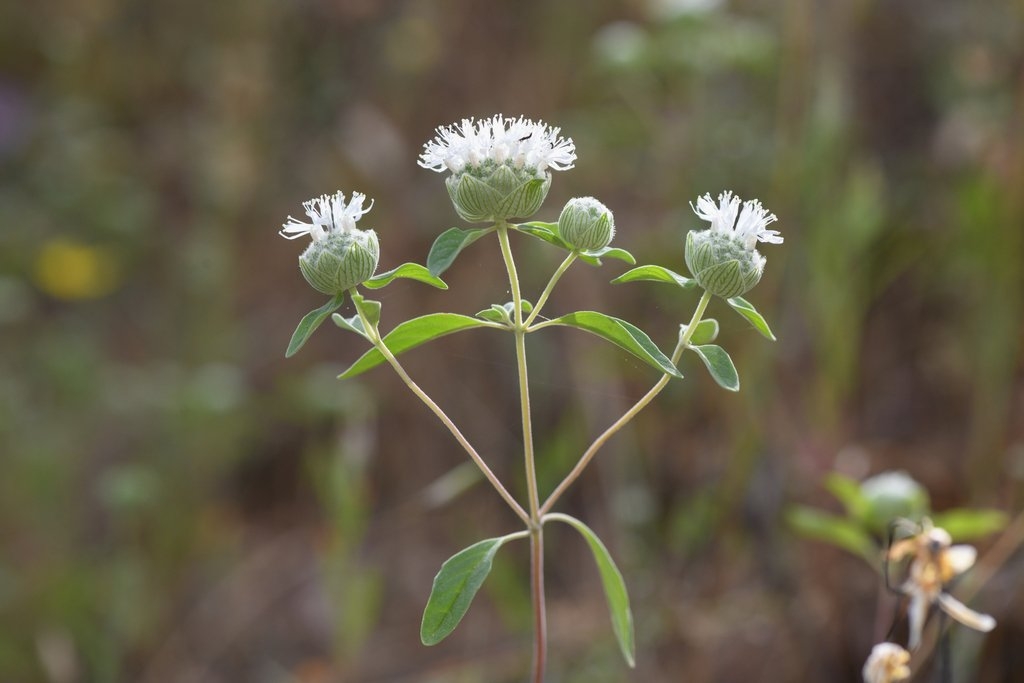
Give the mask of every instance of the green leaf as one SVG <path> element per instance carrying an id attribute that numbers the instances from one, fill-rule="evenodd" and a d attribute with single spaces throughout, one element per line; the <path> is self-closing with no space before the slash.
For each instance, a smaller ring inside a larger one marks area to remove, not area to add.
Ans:
<path id="1" fill-rule="evenodd" d="M 691 345 L 690 347 L 702 360 L 715 381 L 724 388 L 731 391 L 739 391 L 740 385 L 738 374 L 730 357 L 726 351 L 719 346 L 711 344 L 704 345 Z"/>
<path id="2" fill-rule="evenodd" d="M 600 267 L 601 263 L 600 258 L 603 257 L 617 259 L 633 265 L 637 262 L 631 253 L 624 249 L 610 247 L 606 247 L 596 250 L 589 250 L 579 252 L 580 259 L 592 265 Z"/>
<path id="3" fill-rule="evenodd" d="M 476 317 L 506 325 L 512 326 L 514 318 L 514 302 L 508 302 L 502 305 L 492 304 L 490 308 L 481 311 L 476 314 Z M 523 298 L 521 308 L 524 316 L 529 314 L 533 308 L 531 303 Z"/>
<path id="4" fill-rule="evenodd" d="M 878 549 L 867 533 L 854 521 L 829 514 L 816 509 L 802 506 L 793 506 L 787 510 L 785 517 L 789 526 L 802 535 L 814 539 L 826 542 L 855 554 L 875 565 L 877 559 Z"/>
<path id="5" fill-rule="evenodd" d="M 871 505 L 862 493 L 861 482 L 838 473 L 831 473 L 825 478 L 824 487 L 831 493 L 843 504 L 848 516 L 862 522 L 868 521 Z"/>
<path id="6" fill-rule="evenodd" d="M 565 522 L 575 528 L 584 538 L 590 547 L 600 574 L 611 617 L 612 626 L 624 659 L 631 668 L 635 667 L 635 640 L 633 622 L 626 585 L 621 574 L 606 547 L 594 532 L 582 522 L 570 516 L 558 513 L 546 515 L 546 519 Z"/>
<path id="7" fill-rule="evenodd" d="M 486 234 L 493 231 L 494 227 L 470 229 L 450 228 L 437 237 L 432 246 L 427 258 L 427 268 L 430 275 L 437 277 L 450 267 L 461 251 Z"/>
<path id="8" fill-rule="evenodd" d="M 557 223 L 548 223 L 536 221 L 513 226 L 519 231 L 537 238 L 563 249 L 568 250 L 573 249 L 559 236 Z"/>
<path id="9" fill-rule="evenodd" d="M 973 509 L 959 508 L 933 514 L 932 519 L 935 526 L 945 529 L 957 541 L 979 539 L 1001 530 L 1008 524 L 1009 520 L 1007 514 L 999 510 L 991 509 Z"/>
<path id="10" fill-rule="evenodd" d="M 431 593 L 424 611 L 421 626 L 421 640 L 424 645 L 430 646 L 439 643 L 455 629 L 467 611 L 473 599 L 492 568 L 493 559 L 497 551 L 509 537 L 501 537 L 481 541 L 461 551 L 444 562 L 433 582 Z"/>
<path id="11" fill-rule="evenodd" d="M 727 299 L 727 303 L 737 312 L 751 323 L 758 332 L 771 341 L 776 341 L 776 338 L 765 320 L 752 304 L 741 297 L 738 296 Z"/>
<path id="12" fill-rule="evenodd" d="M 452 313 L 434 313 L 409 320 L 397 326 L 383 338 L 383 342 L 394 355 L 398 355 L 434 339 L 459 331 L 473 328 L 490 327 L 489 324 L 471 317 Z M 385 362 L 384 356 L 375 348 L 365 353 L 340 375 L 338 379 L 346 379 L 360 374 Z"/>
<path id="13" fill-rule="evenodd" d="M 716 319 L 707 318 L 700 321 L 690 338 L 690 343 L 694 345 L 703 345 L 714 341 L 717 337 L 719 333 L 719 325 Z"/>
<path id="14" fill-rule="evenodd" d="M 574 327 L 590 332 L 603 338 L 632 353 L 661 372 L 678 378 L 682 377 L 669 358 L 662 353 L 647 334 L 629 322 L 600 313 L 591 311 L 579 311 L 547 321 L 543 325 L 558 325 Z"/>
<path id="15" fill-rule="evenodd" d="M 312 311 L 303 317 L 293 334 L 286 350 L 286 357 L 291 357 L 301 348 L 316 329 L 336 310 L 341 306 L 344 300 L 344 292 L 334 296 L 323 306 Z"/>
<path id="16" fill-rule="evenodd" d="M 364 282 L 363 286 L 369 289 L 381 289 L 397 278 L 405 278 L 419 281 L 447 291 L 448 286 L 444 281 L 434 275 L 425 267 L 416 263 L 406 263 L 396 268 L 375 276 Z"/>
<path id="17" fill-rule="evenodd" d="M 357 334 L 369 340 L 370 338 L 363 326 L 362 321 L 358 315 L 353 316 L 349 318 L 345 318 L 341 314 L 335 313 L 332 316 L 333 322 L 340 328 Z"/>
<path id="18" fill-rule="evenodd" d="M 375 327 L 379 324 L 381 312 L 381 303 L 377 301 L 366 299 L 361 295 L 357 293 L 352 295 L 353 302 L 357 309 L 363 313 L 369 321 L 371 326 Z"/>
<path id="19" fill-rule="evenodd" d="M 697 288 L 697 284 L 695 280 L 685 277 L 666 268 L 655 265 L 644 265 L 632 269 L 610 281 L 615 284 L 638 281 L 650 281 L 674 284 L 685 289 Z"/>

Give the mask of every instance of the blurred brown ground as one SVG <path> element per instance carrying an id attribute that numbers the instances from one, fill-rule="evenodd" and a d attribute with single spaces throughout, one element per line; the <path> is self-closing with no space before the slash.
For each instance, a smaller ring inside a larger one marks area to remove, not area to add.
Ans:
<path id="1" fill-rule="evenodd" d="M 378 201 L 363 224 L 381 234 L 383 268 L 424 259 L 434 236 L 457 223 L 439 176 L 416 167 L 416 156 L 437 125 L 500 112 L 544 119 L 577 141 L 578 166 L 557 176 L 541 219 L 553 220 L 568 197 L 593 194 L 616 212 L 617 242 L 646 262 L 683 270 L 682 237 L 698 224 L 686 202 L 729 187 L 776 212 L 786 244 L 767 248 L 768 274 L 750 296 L 780 337 L 770 345 L 719 303 L 711 308 L 744 382 L 739 395 L 723 393 L 694 365 L 606 449 L 560 507 L 598 530 L 617 558 L 631 591 L 639 644 L 637 670 L 621 664 L 587 548 L 564 529 L 549 533 L 550 681 L 858 681 L 861 662 L 890 624 L 875 574 L 853 557 L 791 533 L 782 515 L 793 502 L 839 509 L 820 484 L 831 470 L 859 477 L 902 468 L 928 487 L 935 508 L 984 505 L 1019 514 L 1024 500 L 1024 390 L 1021 347 L 1024 280 L 1024 10 L 1020 2 L 632 0 L 332 2 L 72 0 L 4 3 L 0 17 L 0 681 L 303 682 L 524 681 L 530 653 L 526 547 L 509 546 L 463 625 L 444 644 L 427 650 L 418 641 L 419 614 L 442 560 L 480 538 L 511 532 L 516 520 L 480 482 L 455 496 L 463 459 L 455 442 L 394 376 L 382 368 L 346 384 L 332 378 L 364 349 L 352 336 L 326 325 L 293 360 L 282 355 L 296 321 L 321 302 L 295 268 L 300 246 L 277 237 L 276 228 L 311 195 L 359 189 Z M 586 444 L 657 379 L 625 354 L 563 329 L 530 338 L 542 489 L 550 490 Z M 509 341 L 483 332 L 457 335 L 409 354 L 408 368 L 522 495 L 514 363 Z M 988 637 L 957 631 L 953 652 L 956 681 L 1019 681 L 1024 674 L 1024 567 L 1018 552 L 971 603 L 1000 620 Z M 595 308 L 629 319 L 668 349 L 696 300 L 658 285 L 607 285 L 624 267 L 570 270 L 548 312 Z M 386 327 L 425 311 L 473 312 L 509 298 L 496 245 L 481 241 L 447 272 L 448 293 L 402 281 L 381 292 Z M 521 238 L 514 243 L 528 297 L 545 283 L 559 256 Z"/>

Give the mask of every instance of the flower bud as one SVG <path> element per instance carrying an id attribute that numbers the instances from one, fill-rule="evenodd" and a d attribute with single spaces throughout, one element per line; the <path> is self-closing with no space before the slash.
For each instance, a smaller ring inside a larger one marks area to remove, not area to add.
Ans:
<path id="1" fill-rule="evenodd" d="M 572 198 L 564 207 L 558 220 L 558 228 L 561 238 L 573 248 L 583 251 L 599 250 L 609 245 L 614 236 L 615 231 L 613 214 L 604 204 L 592 197 Z"/>
<path id="2" fill-rule="evenodd" d="M 334 232 L 323 238 L 313 241 L 299 258 L 300 270 L 307 281 L 316 290 L 332 296 L 342 293 L 362 283 L 371 277 L 376 269 L 379 258 L 379 240 L 374 230 L 354 230 Z"/>
<path id="3" fill-rule="evenodd" d="M 458 216 L 469 222 L 487 222 L 515 218 L 527 218 L 538 211 L 547 195 L 551 182 L 551 174 L 546 171 L 540 179 L 532 172 L 524 168 L 515 168 L 507 164 L 497 165 L 486 164 L 483 168 L 475 169 L 450 176 L 446 180 L 446 186 Z"/>
<path id="4" fill-rule="evenodd" d="M 685 260 L 692 275 L 699 285 L 711 293 L 727 299 L 743 294 L 755 286 L 761 279 L 766 259 L 755 249 L 748 249 L 742 240 L 726 232 L 708 229 L 701 231 L 692 231 L 688 233 L 686 241 Z"/>
<path id="5" fill-rule="evenodd" d="M 873 526 L 879 530 L 886 529 L 892 521 L 899 518 L 918 519 L 927 513 L 930 506 L 928 493 L 919 483 L 904 471 L 887 471 L 874 476 L 861 482 L 860 491 L 868 506 L 866 511 Z"/>

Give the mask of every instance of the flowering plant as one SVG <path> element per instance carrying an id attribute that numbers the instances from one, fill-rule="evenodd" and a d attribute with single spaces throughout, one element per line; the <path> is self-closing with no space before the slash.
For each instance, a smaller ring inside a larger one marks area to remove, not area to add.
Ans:
<path id="1" fill-rule="evenodd" d="M 737 371 L 726 350 L 714 343 L 720 329 L 717 321 L 703 316 L 713 296 L 717 295 L 767 339 L 775 339 L 766 321 L 749 302 L 739 297 L 759 281 L 766 261 L 754 248 L 756 242 L 782 243 L 781 235 L 765 227 L 776 219 L 755 200 L 745 202 L 726 191 L 715 206 L 707 195 L 698 199 L 695 214 L 711 223 L 711 229 L 689 235 L 684 256 L 693 278 L 658 265 L 636 266 L 611 281 L 615 283 L 646 281 L 666 283 L 682 291 L 703 290 L 688 323 L 681 325 L 672 354 L 663 353 L 646 333 L 628 321 L 595 311 L 576 311 L 542 318 L 540 314 L 561 277 L 577 260 L 599 267 L 605 257 L 636 265 L 629 251 L 609 246 L 616 233 L 613 212 L 592 196 L 569 200 L 556 222 L 511 223 L 512 218 L 529 218 L 540 209 L 550 189 L 553 171 L 570 170 L 576 161 L 574 142 L 543 122 L 498 116 L 439 128 L 435 139 L 426 144 L 418 164 L 433 171 L 450 173 L 445 182 L 456 213 L 468 222 L 490 224 L 483 227 L 447 229 L 435 239 L 424 266 L 410 262 L 374 276 L 380 252 L 376 233 L 357 229 L 356 222 L 370 210 L 362 194 L 324 196 L 305 203 L 309 224 L 290 218 L 280 232 L 289 239 L 309 235 L 313 241 L 300 258 L 301 272 L 314 288 L 332 297 L 326 304 L 305 316 L 294 333 L 285 355 L 293 355 L 329 316 L 342 329 L 362 336 L 372 347 L 339 376 L 349 379 L 386 362 L 447 428 L 501 498 L 521 520 L 523 528 L 477 542 L 446 560 L 435 578 L 421 624 L 421 642 L 430 646 L 440 642 L 456 628 L 490 571 L 494 557 L 503 545 L 522 538 L 530 540 L 534 642 L 533 682 L 543 681 L 547 651 L 544 576 L 544 527 L 551 522 L 565 523 L 581 534 L 594 555 L 609 606 L 613 630 L 625 660 L 632 667 L 636 655 L 633 622 L 625 581 L 604 544 L 585 523 L 553 508 L 603 445 L 651 402 L 671 379 L 683 377 L 677 366 L 687 350 L 699 358 L 719 385 L 734 392 L 740 388 Z M 588 332 L 635 355 L 659 375 L 649 391 L 596 438 L 546 499 L 541 498 L 535 462 L 526 340 L 529 335 L 553 327 L 569 327 Z M 447 414 L 407 373 L 397 356 L 442 336 L 471 329 L 494 329 L 514 335 L 527 491 L 526 502 L 517 500 Z M 440 278 L 465 248 L 491 233 L 498 241 L 513 300 L 488 306 L 474 316 L 451 313 L 428 314 L 400 323 L 385 334 L 380 331 L 381 303 L 365 298 L 358 289 L 380 289 L 398 278 L 410 278 L 445 290 L 447 286 Z M 566 253 L 564 258 L 533 303 L 523 296 L 510 236 L 516 234 L 540 240 Z M 347 295 L 354 305 L 355 315 L 347 318 L 337 313 Z"/>

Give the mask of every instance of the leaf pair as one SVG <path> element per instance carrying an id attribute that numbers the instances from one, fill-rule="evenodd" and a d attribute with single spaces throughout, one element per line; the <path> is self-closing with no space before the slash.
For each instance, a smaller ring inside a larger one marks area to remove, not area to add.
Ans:
<path id="1" fill-rule="evenodd" d="M 428 646 L 438 644 L 455 629 L 468 610 L 475 596 L 490 572 L 498 549 L 508 541 L 525 537 L 529 532 L 519 532 L 505 536 L 481 541 L 461 551 L 447 560 L 435 577 L 421 624 L 421 641 Z M 564 514 L 554 513 L 545 516 L 545 521 L 561 521 L 574 527 L 588 543 L 599 570 L 611 617 L 613 629 L 624 658 L 630 667 L 635 666 L 635 640 L 632 615 L 625 583 L 608 550 L 594 532 L 581 521 Z"/>
<path id="2" fill-rule="evenodd" d="M 291 357 L 302 347 L 317 328 L 335 311 L 343 305 L 345 294 L 339 293 L 331 298 L 326 304 L 312 311 L 303 317 L 292 336 L 286 351 L 286 357 Z M 380 289 L 399 278 L 411 279 L 426 283 L 443 290 L 448 288 L 446 284 L 423 266 L 415 263 L 406 263 L 396 268 L 368 279 L 361 284 L 368 289 Z M 353 329 L 355 325 L 350 325 L 349 329 L 365 336 L 365 332 L 361 328 Z M 367 302 L 376 304 L 376 311 L 379 319 L 380 304 L 376 302 Z"/>

